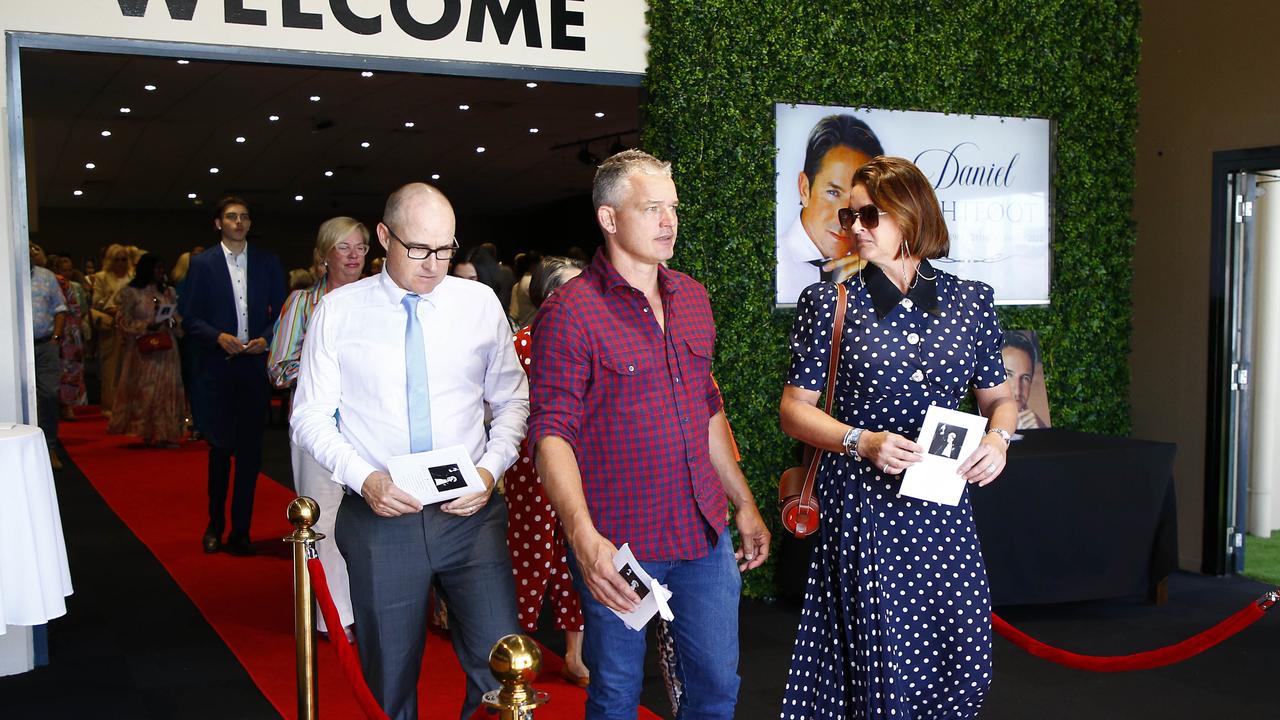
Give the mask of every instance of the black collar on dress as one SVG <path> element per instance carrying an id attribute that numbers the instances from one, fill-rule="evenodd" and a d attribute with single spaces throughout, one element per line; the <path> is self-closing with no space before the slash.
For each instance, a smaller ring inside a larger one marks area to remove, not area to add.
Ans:
<path id="1" fill-rule="evenodd" d="M 905 295 L 901 292 L 893 281 L 876 265 L 869 263 L 860 271 L 861 280 L 869 292 L 878 320 L 883 320 L 905 297 L 910 298 L 915 305 L 927 312 L 935 312 L 938 304 L 937 289 L 937 272 L 925 258 L 920 263 L 914 283 Z"/>

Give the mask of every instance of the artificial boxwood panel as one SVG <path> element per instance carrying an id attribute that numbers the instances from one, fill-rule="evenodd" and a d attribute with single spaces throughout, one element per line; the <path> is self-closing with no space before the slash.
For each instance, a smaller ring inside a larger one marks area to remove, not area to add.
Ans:
<path id="1" fill-rule="evenodd" d="M 1128 433 L 1128 344 L 1131 262 L 1135 233 L 1130 214 L 1134 178 L 1139 12 L 1138 0 L 827 0 L 649 0 L 650 51 L 643 143 L 648 150 L 673 162 L 681 201 L 680 241 L 673 264 L 708 286 L 719 333 L 715 371 L 743 457 L 742 465 L 767 519 L 776 526 L 776 477 L 794 458 L 795 445 L 778 430 L 777 406 L 788 361 L 786 339 L 793 313 L 774 310 L 774 102 L 785 102 L 1050 118 L 1056 122 L 1052 251 L 1051 306 L 1000 309 L 1005 328 L 1032 328 L 1040 333 L 1054 426 L 1114 434 Z M 746 576 L 746 592 L 754 597 L 773 595 L 772 565 Z"/>

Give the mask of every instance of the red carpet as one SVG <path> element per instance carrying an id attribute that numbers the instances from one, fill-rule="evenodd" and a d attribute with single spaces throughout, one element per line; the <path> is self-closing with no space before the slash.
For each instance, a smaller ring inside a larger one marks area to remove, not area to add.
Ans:
<path id="1" fill-rule="evenodd" d="M 207 445 L 193 442 L 178 449 L 163 450 L 146 448 L 134 438 L 105 435 L 105 419 L 85 413 L 79 421 L 61 424 L 59 434 L 67 452 L 112 509 L 159 560 L 247 670 L 253 680 L 284 718 L 296 718 L 290 545 L 279 540 L 293 531 L 284 514 L 293 494 L 263 475 L 258 482 L 252 536 L 260 555 L 242 559 L 222 553 L 204 555 L 199 539 L 207 523 L 206 467 Z M 421 718 L 457 718 L 464 690 L 463 674 L 447 641 L 433 635 L 428 638 L 424 667 L 430 667 L 419 682 Z M 362 717 L 341 673 L 332 646 L 319 642 L 319 706 L 324 718 L 355 718 Z M 544 652 L 544 671 L 537 688 L 550 692 L 553 701 L 537 713 L 540 719 L 582 718 L 585 692 L 558 679 L 562 659 Z M 642 708 L 641 718 L 658 717 Z"/>

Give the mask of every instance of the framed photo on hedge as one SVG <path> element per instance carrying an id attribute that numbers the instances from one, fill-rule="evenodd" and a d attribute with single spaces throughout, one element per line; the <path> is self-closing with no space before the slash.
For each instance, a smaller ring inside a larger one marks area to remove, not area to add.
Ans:
<path id="1" fill-rule="evenodd" d="M 1018 408 L 1017 430 L 1051 428 L 1050 411 L 1046 388 L 1045 372 L 1036 331 L 1021 329 L 1005 329 L 1001 351 L 1007 379 Z"/>
<path id="2" fill-rule="evenodd" d="M 985 282 L 994 288 L 997 305 L 1043 305 L 1049 302 L 1051 215 L 1050 172 L 1052 165 L 1051 121 L 1044 119 L 972 115 L 776 103 L 776 306 L 793 307 L 802 289 L 824 278 L 824 263 L 851 252 L 851 240 L 842 233 L 835 213 L 847 204 L 853 171 L 872 157 L 883 154 L 904 157 L 919 166 L 934 187 L 951 238 L 950 256 L 932 261 L 938 267 L 960 277 Z"/>

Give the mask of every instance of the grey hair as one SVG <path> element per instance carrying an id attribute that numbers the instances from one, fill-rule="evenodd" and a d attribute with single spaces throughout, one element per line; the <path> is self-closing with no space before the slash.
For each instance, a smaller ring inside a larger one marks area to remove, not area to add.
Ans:
<path id="1" fill-rule="evenodd" d="M 623 183 L 632 173 L 640 173 L 671 177 L 672 171 L 670 162 L 663 161 L 638 149 L 628 149 L 614 155 L 605 160 L 598 168 L 594 178 L 592 197 L 595 210 L 603 206 L 617 207 L 621 202 L 621 195 Z"/>
<path id="2" fill-rule="evenodd" d="M 530 299 L 534 307 L 540 307 L 548 296 L 567 282 L 566 276 L 571 269 L 581 271 L 585 269 L 585 263 L 577 259 L 560 256 L 545 256 L 534 267 L 530 273 L 529 292 Z"/>

